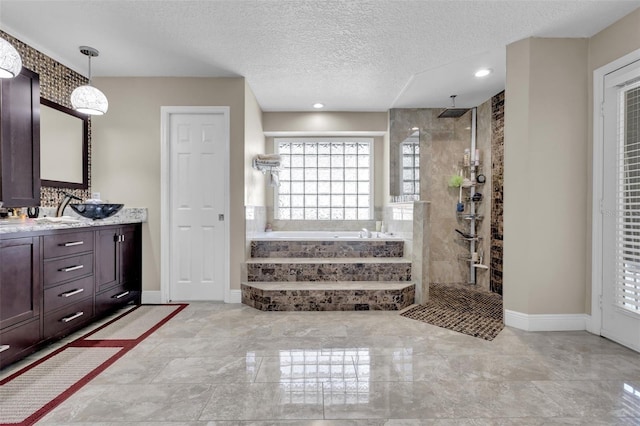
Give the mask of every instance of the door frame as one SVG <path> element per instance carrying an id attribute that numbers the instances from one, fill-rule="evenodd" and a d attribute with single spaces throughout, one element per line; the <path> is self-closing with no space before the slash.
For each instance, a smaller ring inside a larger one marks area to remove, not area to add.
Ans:
<path id="1" fill-rule="evenodd" d="M 170 164 L 171 158 L 170 145 L 171 130 L 170 132 L 171 114 L 223 114 L 225 123 L 225 143 L 223 148 L 225 160 L 224 165 L 224 181 L 223 185 L 225 202 L 224 214 L 226 219 L 225 224 L 224 241 L 225 253 L 223 279 L 225 283 L 224 294 L 224 303 L 231 303 L 230 272 L 230 169 L 230 106 L 161 106 L 161 113 L 161 235 L 161 264 L 160 268 L 161 302 L 166 303 L 170 301 L 171 293 L 170 283 L 171 271 L 170 263 L 171 255 L 171 227 L 172 223 L 171 204 L 171 185 Z"/>
<path id="2" fill-rule="evenodd" d="M 602 324 L 603 262 L 603 222 L 602 218 L 603 202 L 603 177 L 604 169 L 603 164 L 604 142 L 604 112 L 605 76 L 634 62 L 640 60 L 640 48 L 593 71 L 593 140 L 592 163 L 592 206 L 591 269 L 591 320 L 587 322 L 587 331 L 601 336 Z"/>

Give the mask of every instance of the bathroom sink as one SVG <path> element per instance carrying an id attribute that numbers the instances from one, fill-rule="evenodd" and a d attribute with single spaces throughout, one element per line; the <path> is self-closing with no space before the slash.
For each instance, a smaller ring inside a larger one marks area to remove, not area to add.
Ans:
<path id="1" fill-rule="evenodd" d="M 99 204 L 87 203 L 85 204 L 70 204 L 69 206 L 77 213 L 83 217 L 96 220 L 97 219 L 104 219 L 110 217 L 114 215 L 121 210 L 124 204 Z"/>

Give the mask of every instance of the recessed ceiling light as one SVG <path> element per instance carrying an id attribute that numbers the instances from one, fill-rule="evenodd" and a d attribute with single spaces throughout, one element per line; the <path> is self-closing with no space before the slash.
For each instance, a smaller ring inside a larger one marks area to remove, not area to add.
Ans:
<path id="1" fill-rule="evenodd" d="M 320 109 L 324 107 L 324 104 L 322 103 L 315 103 L 314 105 L 313 103 L 313 108 L 318 109 Z"/>
<path id="2" fill-rule="evenodd" d="M 482 68 L 484 69 L 480 69 L 475 73 L 475 77 L 482 78 L 480 77 L 485 77 L 492 73 L 492 70 L 487 68 Z"/>

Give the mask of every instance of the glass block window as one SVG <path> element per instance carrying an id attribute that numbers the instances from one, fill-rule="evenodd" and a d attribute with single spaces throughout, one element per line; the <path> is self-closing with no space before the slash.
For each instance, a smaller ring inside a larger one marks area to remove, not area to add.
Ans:
<path id="1" fill-rule="evenodd" d="M 372 184 L 373 138 L 307 138 L 303 139 L 277 138 L 275 142 L 275 149 L 282 157 L 282 165 L 279 173 L 280 185 L 276 190 L 275 201 L 277 218 L 283 220 L 369 220 L 372 216 Z"/>
<path id="2" fill-rule="evenodd" d="M 420 152 L 419 138 L 417 137 L 418 132 L 415 132 L 412 136 L 403 141 L 400 148 L 401 150 L 401 159 L 402 165 L 401 170 L 402 194 L 408 195 L 420 193 L 420 172 L 419 168 Z"/>

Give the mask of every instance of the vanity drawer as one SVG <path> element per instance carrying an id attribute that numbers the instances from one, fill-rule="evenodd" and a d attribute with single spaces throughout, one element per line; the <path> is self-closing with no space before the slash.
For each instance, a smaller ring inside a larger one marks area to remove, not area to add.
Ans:
<path id="1" fill-rule="evenodd" d="M 84 232 L 65 233 L 52 235 L 47 235 L 43 237 L 44 257 L 46 259 L 91 251 L 94 249 L 94 231 L 86 231 Z"/>
<path id="2" fill-rule="evenodd" d="M 93 315 L 93 298 L 88 298 L 49 314 L 45 314 L 44 319 L 44 339 L 49 338 L 68 330 L 76 328 L 92 319 Z"/>
<path id="3" fill-rule="evenodd" d="M 24 356 L 23 352 L 37 344 L 40 340 L 40 323 L 39 318 L 24 324 L 12 328 L 9 330 L 5 329 L 0 332 L 0 368 Z"/>
<path id="4" fill-rule="evenodd" d="M 100 313 L 100 314 L 125 305 L 133 301 L 139 303 L 140 292 L 138 291 L 125 289 L 123 285 L 119 285 L 101 293 L 96 294 L 95 303 L 96 312 Z"/>
<path id="5" fill-rule="evenodd" d="M 73 256 L 58 259 L 50 260 L 44 262 L 44 286 L 47 287 L 52 285 L 84 276 L 93 274 L 93 253 L 88 253 L 83 255 Z"/>
<path id="6" fill-rule="evenodd" d="M 44 311 L 47 313 L 83 299 L 92 296 L 94 292 L 94 276 L 93 275 L 56 286 L 47 288 L 44 292 Z"/>

